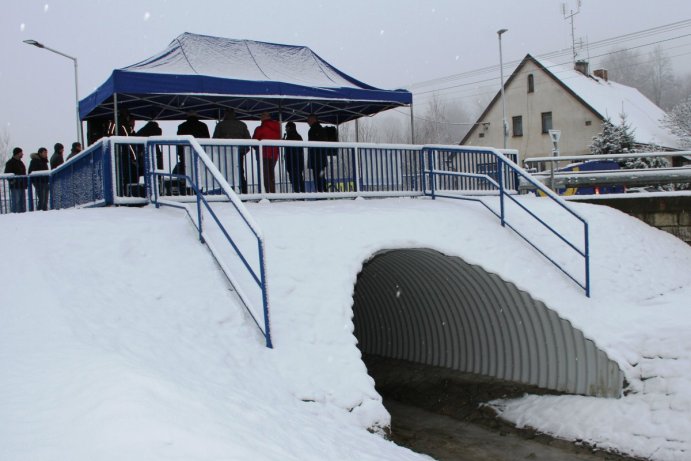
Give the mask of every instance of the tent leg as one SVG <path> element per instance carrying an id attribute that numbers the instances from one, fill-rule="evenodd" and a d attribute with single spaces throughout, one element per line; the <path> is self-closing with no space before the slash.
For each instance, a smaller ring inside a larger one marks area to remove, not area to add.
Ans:
<path id="1" fill-rule="evenodd" d="M 114 93 L 114 122 L 115 130 L 114 135 L 117 135 L 119 130 L 118 131 L 119 123 L 119 119 L 118 102 L 117 93 Z"/>
<path id="2" fill-rule="evenodd" d="M 411 137 L 411 144 L 415 145 L 415 141 L 414 120 L 414 115 L 413 104 L 411 101 L 410 108 L 410 117 Z"/>

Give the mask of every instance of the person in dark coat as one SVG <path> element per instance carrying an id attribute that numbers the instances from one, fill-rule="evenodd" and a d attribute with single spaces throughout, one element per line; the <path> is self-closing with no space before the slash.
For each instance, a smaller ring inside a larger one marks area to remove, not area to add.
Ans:
<path id="1" fill-rule="evenodd" d="M 236 118 L 234 109 L 226 109 L 223 120 L 218 123 L 214 131 L 213 137 L 221 139 L 250 139 L 250 134 L 246 124 Z M 239 180 L 241 193 L 246 194 L 248 190 L 247 186 L 247 182 L 244 165 L 244 158 L 249 149 L 247 146 L 240 146 L 238 150 Z"/>
<path id="2" fill-rule="evenodd" d="M 177 126 L 177 135 L 190 135 L 196 138 L 210 138 L 210 134 L 207 125 L 199 120 L 198 115 L 194 112 L 188 112 L 187 115 L 186 121 Z M 177 149 L 178 162 L 175 166 L 172 173 L 175 174 L 186 175 L 186 170 L 185 147 L 179 145 Z M 180 188 L 182 192 L 186 189 L 185 180 L 180 178 Z"/>
<path id="3" fill-rule="evenodd" d="M 64 163 L 64 146 L 60 143 L 56 143 L 54 146 L 54 152 L 50 159 L 50 169 L 52 170 Z"/>
<path id="4" fill-rule="evenodd" d="M 71 147 L 71 151 L 66 160 L 70 160 L 70 159 L 78 154 L 82 151 L 82 147 L 81 143 L 77 142 L 73 142 Z"/>
<path id="5" fill-rule="evenodd" d="M 280 154 L 278 147 L 272 146 L 263 146 L 262 151 L 263 176 L 264 192 L 275 193 L 275 166 Z M 261 113 L 261 124 L 255 128 L 253 135 L 253 139 L 260 140 L 277 140 L 281 138 L 281 132 L 280 123 L 272 118 L 268 112 Z"/>
<path id="6" fill-rule="evenodd" d="M 37 210 L 44 211 L 48 210 L 49 181 L 49 177 L 45 176 L 40 176 L 31 179 L 34 187 L 37 198 Z M 37 171 L 48 171 L 49 167 L 48 152 L 46 147 L 40 147 L 37 153 L 31 154 L 31 159 L 28 172 L 29 175 Z"/>
<path id="7" fill-rule="evenodd" d="M 195 112 L 189 112 L 187 115 L 186 121 L 178 125 L 177 135 L 190 135 L 196 138 L 210 138 L 208 127 L 205 123 L 201 122 Z"/>
<path id="8" fill-rule="evenodd" d="M 304 153 L 302 147 L 285 147 L 284 151 L 285 163 L 285 167 L 291 183 L 294 193 L 300 193 L 305 192 L 305 183 L 303 175 L 304 171 Z M 295 123 L 291 121 L 286 123 L 286 131 L 284 137 L 285 140 L 302 141 L 301 135 L 297 132 Z"/>
<path id="9" fill-rule="evenodd" d="M 13 155 L 11 159 L 6 162 L 4 173 L 7 174 L 12 174 L 23 177 L 17 178 L 9 179 L 10 199 L 10 211 L 13 213 L 22 213 L 26 211 L 26 198 L 25 191 L 27 187 L 26 168 L 22 161 L 23 151 L 21 148 L 17 147 L 13 149 Z"/>
<path id="10" fill-rule="evenodd" d="M 316 192 L 324 192 L 327 190 L 326 169 L 328 162 L 326 151 L 324 148 L 308 148 L 308 167 L 312 170 L 312 174 L 314 181 Z M 308 134 L 308 141 L 325 141 L 324 137 L 323 128 L 314 114 L 310 114 L 306 120 L 310 127 Z"/>
<path id="11" fill-rule="evenodd" d="M 162 136 L 162 130 L 156 121 L 149 121 L 140 129 L 136 132 L 136 136 L 144 137 L 157 136 Z M 139 173 L 141 175 L 145 172 L 144 155 L 144 150 L 142 146 L 140 146 L 141 148 L 137 155 Z M 163 169 L 163 153 L 160 146 L 156 146 L 156 169 L 160 170 Z"/>

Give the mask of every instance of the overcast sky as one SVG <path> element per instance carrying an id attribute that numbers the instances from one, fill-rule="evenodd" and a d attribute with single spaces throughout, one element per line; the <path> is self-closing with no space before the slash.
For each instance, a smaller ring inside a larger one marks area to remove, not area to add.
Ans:
<path id="1" fill-rule="evenodd" d="M 537 55 L 571 47 L 571 25 L 563 18 L 560 0 L 484 0 L 475 2 L 456 0 L 241 1 L 227 0 L 202 1 L 156 0 L 4 0 L 0 17 L 0 134 L 6 128 L 14 145 L 19 145 L 28 153 L 36 151 L 40 145 L 51 148 L 58 141 L 67 145 L 76 139 L 73 63 L 67 58 L 21 43 L 32 38 L 79 60 L 79 95 L 82 99 L 106 80 L 113 69 L 130 65 L 164 49 L 178 35 L 185 32 L 308 46 L 330 63 L 356 78 L 377 87 L 393 89 L 497 64 L 499 60 L 496 30 L 504 28 L 510 29 L 503 37 L 504 62 L 519 60 L 527 53 Z M 576 39 L 590 43 L 691 18 L 691 0 L 583 0 L 580 12 L 574 17 Z M 691 46 L 690 27 L 664 34 L 657 34 L 638 41 L 637 45 L 662 40 L 676 72 L 691 72 Z M 466 87 L 455 101 L 463 105 L 471 98 L 472 88 Z M 567 1 L 567 11 L 576 10 L 576 0 Z M 646 53 L 653 47 L 642 47 L 640 51 Z M 580 54 L 587 58 L 588 50 L 583 49 Z M 497 72 L 494 86 L 499 89 Z"/>

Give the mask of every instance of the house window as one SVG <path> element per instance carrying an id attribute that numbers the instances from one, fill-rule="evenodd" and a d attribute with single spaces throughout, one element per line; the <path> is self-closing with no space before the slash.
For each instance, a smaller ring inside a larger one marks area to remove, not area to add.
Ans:
<path id="1" fill-rule="evenodd" d="M 542 132 L 543 134 L 547 134 L 553 127 L 552 122 L 552 112 L 543 112 L 542 114 L 541 112 Z"/>
<path id="2" fill-rule="evenodd" d="M 527 80 L 528 92 L 529 93 L 533 93 L 534 91 L 534 78 L 533 74 L 528 74 Z"/>
<path id="3" fill-rule="evenodd" d="M 485 134 L 486 133 L 479 133 L 479 138 L 484 138 Z"/>
<path id="4" fill-rule="evenodd" d="M 512 129 L 513 137 L 518 137 L 523 136 L 522 116 L 513 116 L 512 119 Z"/>
<path id="5" fill-rule="evenodd" d="M 586 121 L 585 122 L 585 126 L 590 126 L 592 125 L 592 121 L 588 120 Z"/>

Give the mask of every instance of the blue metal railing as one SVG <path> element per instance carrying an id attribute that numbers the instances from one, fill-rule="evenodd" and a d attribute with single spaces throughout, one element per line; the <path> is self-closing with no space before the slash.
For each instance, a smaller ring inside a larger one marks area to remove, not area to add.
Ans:
<path id="1" fill-rule="evenodd" d="M 296 199 L 392 196 L 409 196 L 422 195 L 420 151 L 422 146 L 365 144 L 357 143 L 327 143 L 288 141 L 265 141 L 220 139 L 216 140 L 200 139 L 198 141 L 236 193 L 244 199 L 254 200 L 263 198 Z M 277 149 L 278 155 L 274 168 L 275 192 L 266 192 L 263 180 L 265 165 L 261 160 L 264 149 Z M 171 172 L 172 165 L 177 164 L 176 153 L 173 149 L 163 149 L 162 155 L 166 169 Z M 242 189 L 243 173 L 246 181 L 246 189 Z M 295 180 L 296 172 L 299 179 Z"/>
<path id="2" fill-rule="evenodd" d="M 61 209 L 79 206 L 89 207 L 94 206 L 104 206 L 113 203 L 113 194 L 110 186 L 111 180 L 110 154 L 107 140 L 101 140 L 54 170 L 48 171 L 35 172 L 28 176 L 0 175 L 0 214 L 39 210 L 43 204 L 47 186 L 48 198 L 47 209 Z M 13 193 L 20 197 L 17 203 L 18 210 L 14 211 L 11 201 Z M 14 187 L 18 185 L 23 185 L 23 187 Z"/>
<path id="3" fill-rule="evenodd" d="M 67 161 L 51 172 L 51 196 L 50 205 L 52 209 L 61 209 L 79 206 L 103 206 L 112 203 L 113 198 L 111 187 L 111 166 L 108 140 L 101 140 L 94 144 L 71 159 Z"/>
<path id="4" fill-rule="evenodd" d="M 182 139 L 173 141 L 160 139 L 149 139 L 146 159 L 148 175 L 146 185 L 156 206 L 171 206 L 185 209 L 198 231 L 200 240 L 208 245 L 214 256 L 245 305 L 248 312 L 264 336 L 267 347 L 272 348 L 270 324 L 268 291 L 266 279 L 265 256 L 265 244 L 261 231 L 217 167 L 194 138 L 187 136 Z M 216 227 L 241 261 L 245 274 L 249 274 L 261 297 L 261 321 L 252 301 L 234 275 L 233 270 L 224 263 L 221 255 L 208 239 L 204 225 L 203 210 L 210 216 Z M 257 253 L 256 268 L 251 264 L 250 259 L 241 249 L 242 245 L 232 237 L 210 204 L 208 196 L 220 196 L 231 203 L 233 209 L 244 225 L 251 233 L 256 241 Z M 160 165 L 158 153 L 163 150 L 174 146 L 178 159 L 185 155 L 184 165 L 178 165 L 175 173 L 151 167 Z M 178 201 L 169 200 L 174 197 L 193 198 L 196 202 L 196 213 L 192 213 L 188 207 Z"/>
<path id="5" fill-rule="evenodd" d="M 514 154 L 503 155 L 494 149 L 447 146 L 425 146 L 343 143 L 212 139 L 112 137 L 99 142 L 49 174 L 51 208 L 116 204 L 145 204 L 152 198 L 156 203 L 187 208 L 181 202 L 196 203 L 196 225 L 203 241 L 202 215 L 207 213 L 218 226 L 220 222 L 208 202 L 231 201 L 236 213 L 255 234 L 261 263 L 250 271 L 251 264 L 230 235 L 223 235 L 239 256 L 242 265 L 263 290 L 263 243 L 257 228 L 251 222 L 238 196 L 245 200 L 268 198 L 293 199 L 417 196 L 448 197 L 479 202 L 498 217 L 502 226 L 509 227 L 590 295 L 588 223 L 549 190 L 516 165 Z M 582 229 L 576 238 L 551 223 L 516 197 L 520 180 L 531 184 L 578 222 Z M 507 210 L 518 210 L 583 259 L 584 277 L 579 277 L 556 258 L 540 236 L 535 238 L 533 229 L 522 230 L 516 220 L 508 217 Z M 11 194 L 8 186 L 13 177 L 0 174 L 0 213 L 8 213 Z M 262 161 L 263 153 L 277 152 L 272 193 L 263 179 L 270 164 Z M 482 196 L 498 195 L 498 207 L 492 208 Z M 27 210 L 34 206 L 33 191 L 29 185 Z M 268 338 L 268 309 L 263 332 Z"/>
<path id="6" fill-rule="evenodd" d="M 531 176 L 503 154 L 492 149 L 474 148 L 452 148 L 445 146 L 423 147 L 427 164 L 424 174 L 429 179 L 424 193 L 434 198 L 441 197 L 479 202 L 492 213 L 499 218 L 502 226 L 508 227 L 518 235 L 585 291 L 586 296 L 590 297 L 591 288 L 590 279 L 590 262 L 588 222 L 574 211 L 559 197 Z M 583 278 L 579 279 L 532 239 L 519 230 L 517 226 L 507 220 L 506 206 L 508 200 L 524 212 L 583 259 Z M 549 223 L 516 199 L 516 189 L 520 179 L 527 181 L 582 225 L 582 242 L 576 243 L 553 225 Z M 499 193 L 499 211 L 493 209 L 482 199 L 482 195 L 468 195 L 463 192 L 478 192 Z"/>

